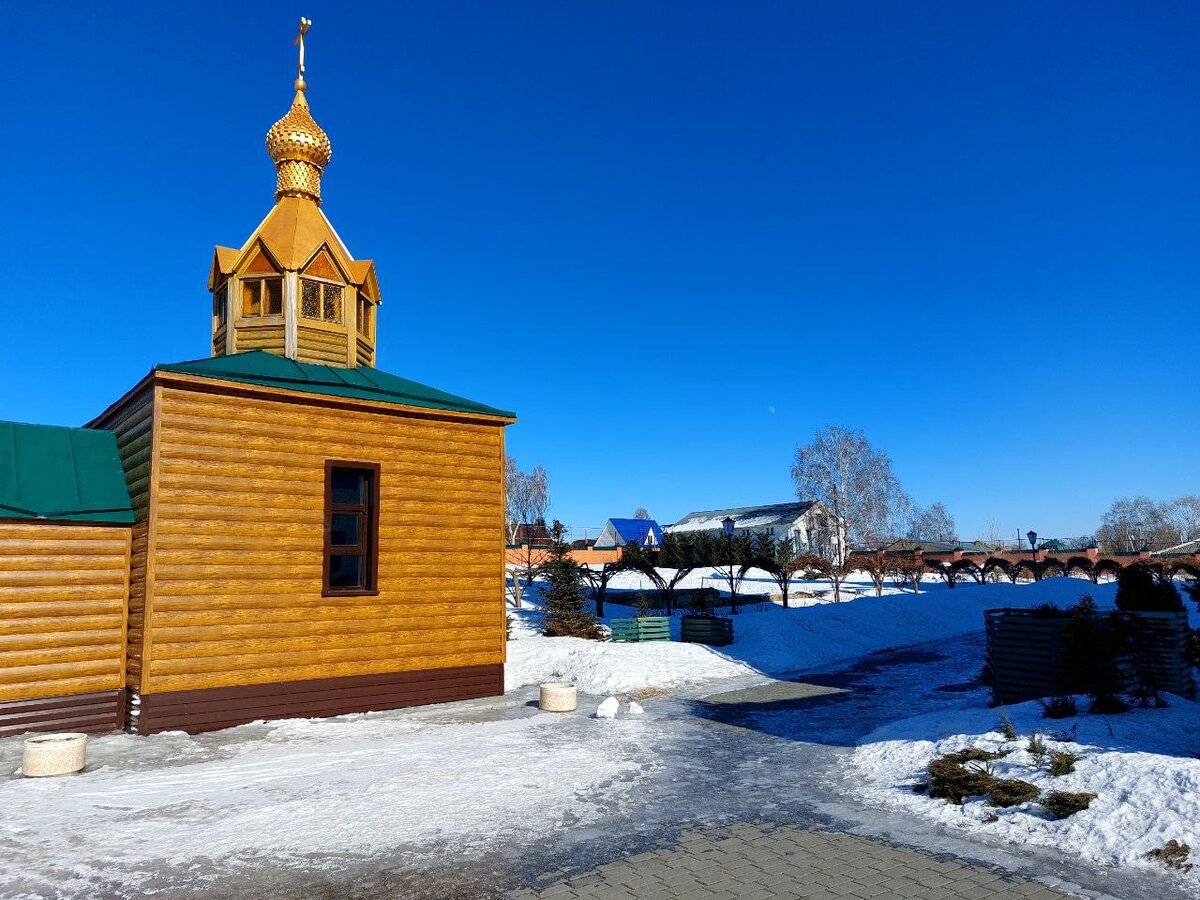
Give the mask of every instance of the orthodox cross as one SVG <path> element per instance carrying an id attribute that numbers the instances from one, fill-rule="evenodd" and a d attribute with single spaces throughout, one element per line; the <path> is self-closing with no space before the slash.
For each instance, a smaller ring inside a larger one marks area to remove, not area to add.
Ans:
<path id="1" fill-rule="evenodd" d="M 298 34 L 294 42 L 299 48 L 298 81 L 304 82 L 305 67 L 304 56 L 304 36 L 312 24 L 311 20 L 301 17 L 299 27 Z"/>

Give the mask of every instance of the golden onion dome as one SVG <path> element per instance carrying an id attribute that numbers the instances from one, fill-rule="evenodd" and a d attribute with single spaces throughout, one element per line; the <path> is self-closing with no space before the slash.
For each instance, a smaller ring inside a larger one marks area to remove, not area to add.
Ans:
<path id="1" fill-rule="evenodd" d="M 276 199 L 285 196 L 303 196 L 320 203 L 320 177 L 331 158 L 332 150 L 329 138 L 312 117 L 304 93 L 307 84 L 299 78 L 296 82 L 297 93 L 289 111 L 268 130 L 265 145 L 278 173 Z"/>

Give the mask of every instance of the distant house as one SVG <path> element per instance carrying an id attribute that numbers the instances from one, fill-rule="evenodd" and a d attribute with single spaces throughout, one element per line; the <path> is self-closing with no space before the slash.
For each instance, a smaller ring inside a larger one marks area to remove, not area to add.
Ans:
<path id="1" fill-rule="evenodd" d="M 505 536 L 509 546 L 518 546 L 526 544 L 533 546 L 543 546 L 549 544 L 550 537 L 548 529 L 544 521 L 530 524 L 524 524 L 507 523 Z"/>
<path id="2" fill-rule="evenodd" d="M 594 544 L 594 548 L 598 550 L 620 548 L 624 547 L 632 541 L 646 548 L 656 548 L 661 546 L 663 530 L 656 521 L 649 519 L 609 519 Z"/>
<path id="3" fill-rule="evenodd" d="M 815 553 L 825 556 L 840 555 L 844 542 L 843 530 L 837 527 L 834 517 L 820 501 L 802 501 L 787 503 L 691 512 L 672 525 L 665 526 L 665 533 L 706 532 L 719 534 L 723 532 L 723 520 L 733 518 L 735 534 L 769 534 L 776 540 L 791 540 L 797 553 Z"/>
<path id="4" fill-rule="evenodd" d="M 968 552 L 991 552 L 995 547 L 983 542 L 971 541 L 944 541 L 906 538 L 896 540 L 884 545 L 882 549 L 886 552 L 894 553 L 901 552 L 912 552 L 918 549 L 929 552 L 950 552 L 956 550 L 962 550 Z"/>

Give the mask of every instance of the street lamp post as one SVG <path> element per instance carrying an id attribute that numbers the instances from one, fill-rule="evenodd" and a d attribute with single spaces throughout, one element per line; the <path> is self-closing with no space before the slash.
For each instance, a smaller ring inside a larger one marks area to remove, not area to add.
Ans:
<path id="1" fill-rule="evenodd" d="M 1032 557 L 1032 566 L 1031 571 L 1036 582 L 1038 580 L 1037 571 L 1038 563 L 1036 553 L 1037 539 L 1038 535 L 1035 531 L 1031 530 L 1027 532 L 1026 536 L 1030 544 Z"/>
<path id="2" fill-rule="evenodd" d="M 723 531 L 726 538 L 729 567 L 729 582 L 731 597 L 731 614 L 737 614 L 738 610 L 734 580 L 734 567 L 733 540 L 735 521 L 732 517 L 726 516 L 722 522 Z"/>

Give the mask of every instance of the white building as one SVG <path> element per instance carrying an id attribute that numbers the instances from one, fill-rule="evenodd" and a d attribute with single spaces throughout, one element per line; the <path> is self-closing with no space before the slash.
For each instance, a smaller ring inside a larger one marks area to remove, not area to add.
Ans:
<path id="1" fill-rule="evenodd" d="M 836 527 L 835 518 L 819 500 L 691 512 L 675 523 L 664 528 L 664 533 L 701 532 L 723 533 L 723 520 L 728 517 L 734 519 L 734 533 L 758 534 L 769 533 L 776 541 L 791 540 L 797 553 L 813 553 L 828 557 L 841 557 L 844 546 L 844 536 L 842 530 Z"/>

